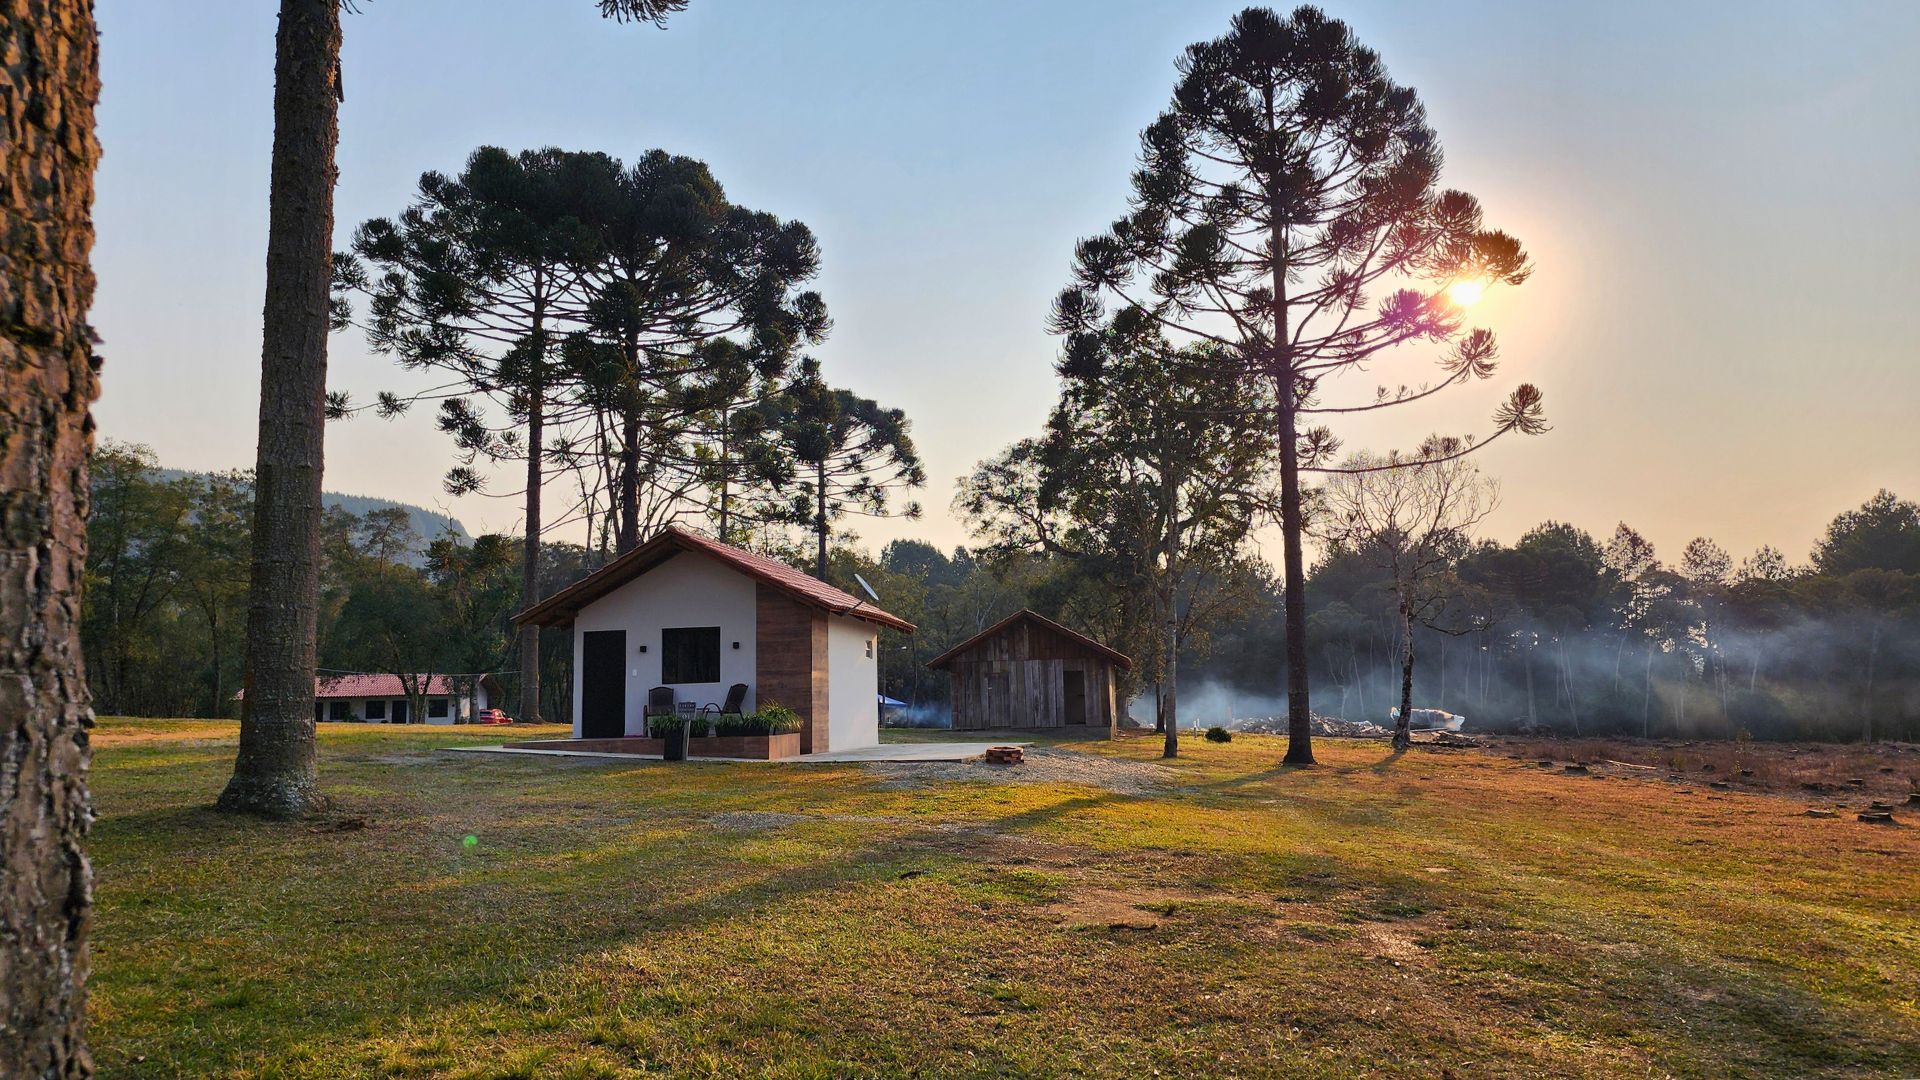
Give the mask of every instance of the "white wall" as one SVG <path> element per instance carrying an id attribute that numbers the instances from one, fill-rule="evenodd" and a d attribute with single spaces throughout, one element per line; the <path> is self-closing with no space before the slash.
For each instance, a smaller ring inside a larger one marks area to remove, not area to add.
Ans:
<path id="1" fill-rule="evenodd" d="M 828 622 L 828 750 L 834 751 L 878 745 L 879 739 L 877 657 L 868 653 L 877 653 L 878 627 L 866 621 L 830 615 Z"/>
<path id="2" fill-rule="evenodd" d="M 411 723 L 425 723 L 437 725 L 453 725 L 456 721 L 456 712 L 460 709 L 463 698 L 450 695 L 428 695 L 421 704 L 422 716 L 412 718 Z M 396 703 L 408 702 L 405 696 L 397 697 L 357 698 L 348 699 L 352 720 L 366 721 L 368 701 L 386 702 L 383 718 L 366 722 L 377 723 L 392 723 Z M 425 703 L 443 697 L 448 701 L 448 714 L 444 717 L 435 718 L 428 716 Z M 324 715 L 331 721 L 331 702 L 343 699 L 321 699 Z M 466 715 L 471 719 L 471 708 Z"/>
<path id="3" fill-rule="evenodd" d="M 734 683 L 749 684 L 744 711 L 756 709 L 756 581 L 705 556 L 683 551 L 583 608 L 574 619 L 573 735 L 581 738 L 582 648 L 586 631 L 623 630 L 627 632 L 626 735 L 640 735 L 647 690 L 660 684 L 663 628 L 720 626 L 720 679 L 717 683 L 675 685 L 677 699 L 699 703 L 724 703 L 727 687 Z"/>

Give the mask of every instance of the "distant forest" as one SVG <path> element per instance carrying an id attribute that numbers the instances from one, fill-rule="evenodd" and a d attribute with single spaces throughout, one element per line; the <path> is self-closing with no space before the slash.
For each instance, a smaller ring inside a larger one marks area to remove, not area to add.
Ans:
<path id="1" fill-rule="evenodd" d="M 1604 539 L 1565 523 L 1544 523 L 1511 543 L 1462 543 L 1447 566 L 1449 597 L 1415 627 L 1415 704 L 1467 714 L 1470 728 L 1713 738 L 1920 739 L 1920 507 L 1886 492 L 1835 518 L 1799 565 L 1769 547 L 1738 560 L 1704 537 L 1669 558 L 1624 524 Z M 106 443 L 97 454 L 85 624 L 89 677 L 102 713 L 231 716 L 244 625 L 250 500 L 240 478 L 163 471 L 142 448 Z M 319 647 L 322 670 L 496 672 L 514 697 L 518 655 L 509 617 L 519 607 L 519 538 L 422 532 L 416 522 L 446 519 L 389 500 L 339 500 L 327 508 Z M 880 682 L 924 723 L 945 717 L 949 683 L 925 661 L 1017 609 L 1028 606 L 1134 655 L 1133 715 L 1153 724 L 1155 663 L 1148 604 L 1071 558 L 986 544 L 947 551 L 917 540 L 895 541 L 870 554 L 842 535 L 831 553 L 829 578 L 852 591 L 856 572 L 874 585 L 887 609 L 919 626 L 917 634 L 883 633 Z M 1382 722 L 1398 696 L 1398 628 L 1392 582 L 1377 551 L 1332 545 L 1319 556 L 1308 584 L 1317 713 Z M 1283 713 L 1281 592 L 1272 569 L 1256 560 L 1191 592 L 1209 606 L 1181 650 L 1183 727 Z M 570 652 L 565 634 L 543 635 L 543 708 L 548 719 L 570 720 Z M 542 548 L 542 594 L 551 594 L 600 565 L 605 553 L 551 540 Z M 803 529 L 763 528 L 751 545 L 808 568 L 815 552 Z"/>
<path id="2" fill-rule="evenodd" d="M 325 509 L 338 509 L 357 516 L 363 516 L 374 509 L 397 509 L 406 511 L 410 528 L 421 537 L 437 538 L 446 533 L 465 541 L 472 536 L 462 522 L 450 515 L 413 504 L 370 496 L 327 491 L 322 496 Z M 210 474 L 157 466 L 150 471 L 154 480 L 163 483 L 194 479 L 205 480 Z M 244 477 L 244 472 L 235 474 Z"/>

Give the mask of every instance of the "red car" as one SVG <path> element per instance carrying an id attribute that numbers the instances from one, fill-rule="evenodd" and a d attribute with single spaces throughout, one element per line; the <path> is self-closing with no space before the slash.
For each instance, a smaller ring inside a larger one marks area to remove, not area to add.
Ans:
<path id="1" fill-rule="evenodd" d="M 499 709 L 494 708 L 477 711 L 474 723 L 479 724 L 512 724 L 512 718 Z"/>

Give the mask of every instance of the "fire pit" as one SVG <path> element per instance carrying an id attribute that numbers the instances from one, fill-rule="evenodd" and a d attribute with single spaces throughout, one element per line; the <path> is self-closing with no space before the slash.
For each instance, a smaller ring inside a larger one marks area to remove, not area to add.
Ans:
<path id="1" fill-rule="evenodd" d="M 987 749 L 984 755 L 986 763 L 1000 765 L 1018 765 L 1023 763 L 1023 749 L 1018 746 L 994 746 Z"/>

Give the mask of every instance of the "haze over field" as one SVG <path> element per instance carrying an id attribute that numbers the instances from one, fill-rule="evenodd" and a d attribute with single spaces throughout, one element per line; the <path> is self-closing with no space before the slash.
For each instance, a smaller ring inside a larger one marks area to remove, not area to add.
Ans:
<path id="1" fill-rule="evenodd" d="M 1481 464 L 1504 481 L 1505 501 L 1486 531 L 1505 540 L 1550 517 L 1605 535 L 1623 517 L 1669 552 L 1703 531 L 1739 555 L 1770 542 L 1798 561 L 1825 520 L 1878 490 L 1920 491 L 1920 375 L 1905 314 L 1920 286 L 1920 213 L 1910 195 L 1920 168 L 1920 6 L 1892 4 L 1698 6 L 1330 3 L 1424 100 L 1448 155 L 1445 181 L 1481 196 L 1490 222 L 1521 237 L 1539 268 L 1524 288 L 1496 290 L 1475 314 L 1500 330 L 1505 381 L 1341 429 L 1351 447 L 1408 445 L 1430 430 L 1479 430 L 1506 382 L 1525 379 L 1545 389 L 1552 434 L 1491 448 Z M 1055 393 L 1045 305 L 1067 278 L 1073 245 L 1123 212 L 1138 131 L 1164 106 L 1178 51 L 1221 30 L 1239 2 L 932 5 L 696 4 L 663 32 L 608 33 L 589 3 L 527 18 L 525 2 L 372 3 L 347 19 L 337 235 L 404 207 L 423 169 L 456 170 L 475 145 L 559 145 L 632 157 L 653 146 L 705 159 L 734 200 L 806 222 L 823 246 L 822 290 L 837 327 L 820 354 L 831 376 L 906 410 L 928 467 L 925 521 L 854 523 L 869 542 L 914 535 L 947 546 L 967 538 L 947 509 L 955 476 L 1040 425 Z M 245 467 L 253 460 L 274 23 L 271 5 L 233 0 L 184 6 L 105 0 L 97 319 L 110 376 L 97 416 L 105 435 L 152 445 L 162 463 L 191 470 Z M 450 447 L 425 410 L 399 422 L 358 419 L 329 428 L 326 486 L 447 508 L 477 531 L 518 529 L 516 500 L 440 494 Z M 365 401 L 380 389 L 418 386 L 351 331 L 334 337 L 331 383 Z M 1378 377 L 1396 384 L 1429 377 L 1423 354 Z"/>

